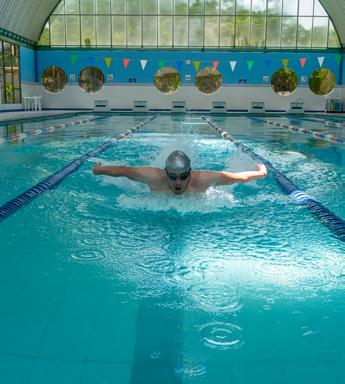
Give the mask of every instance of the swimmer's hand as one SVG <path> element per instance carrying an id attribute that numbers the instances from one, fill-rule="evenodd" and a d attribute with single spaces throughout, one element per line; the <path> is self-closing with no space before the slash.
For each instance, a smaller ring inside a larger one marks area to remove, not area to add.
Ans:
<path id="1" fill-rule="evenodd" d="M 262 177 L 266 177 L 267 175 L 267 169 L 265 165 L 263 164 L 258 163 L 257 166 L 258 171 Z"/>
<path id="2" fill-rule="evenodd" d="M 101 166 L 101 162 L 97 162 L 93 167 L 92 172 L 95 174 L 99 174 L 100 169 L 102 165 Z"/>

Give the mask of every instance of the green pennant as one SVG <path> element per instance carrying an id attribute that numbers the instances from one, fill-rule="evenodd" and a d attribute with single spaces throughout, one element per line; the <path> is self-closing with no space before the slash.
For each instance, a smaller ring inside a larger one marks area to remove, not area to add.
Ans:
<path id="1" fill-rule="evenodd" d="M 200 61 L 194 61 L 193 64 L 196 71 L 198 71 L 200 66 Z"/>
<path id="2" fill-rule="evenodd" d="M 342 56 L 343 55 L 337 54 L 335 58 L 335 59 L 338 65 L 340 63 Z"/>
<path id="3" fill-rule="evenodd" d="M 159 68 L 162 69 L 164 67 L 165 61 L 160 60 L 159 63 Z"/>
<path id="4" fill-rule="evenodd" d="M 254 62 L 253 60 L 248 60 L 247 63 L 248 69 L 250 72 L 253 66 Z"/>
<path id="5" fill-rule="evenodd" d="M 283 65 L 285 68 L 288 67 L 289 59 L 283 59 L 281 60 L 283 64 Z"/>
<path id="6" fill-rule="evenodd" d="M 77 61 L 78 57 L 78 55 L 71 55 L 70 58 L 73 65 L 75 65 Z"/>

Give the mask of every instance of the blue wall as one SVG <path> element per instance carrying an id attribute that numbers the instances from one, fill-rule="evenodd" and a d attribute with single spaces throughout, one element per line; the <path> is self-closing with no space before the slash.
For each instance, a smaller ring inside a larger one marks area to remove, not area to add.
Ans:
<path id="1" fill-rule="evenodd" d="M 21 81 L 28 82 L 35 82 L 37 78 L 36 67 L 36 60 L 35 55 L 36 57 L 35 51 L 31 49 L 23 47 L 21 47 L 20 50 L 20 63 L 21 77 Z"/>
<path id="2" fill-rule="evenodd" d="M 218 70 L 222 75 L 223 84 L 237 84 L 242 81 L 252 85 L 270 83 L 270 78 L 275 71 L 283 66 L 282 60 L 289 59 L 288 66 L 296 72 L 300 86 L 307 85 L 311 73 L 320 67 L 318 57 L 325 57 L 322 66 L 331 70 L 336 75 L 338 85 L 344 83 L 345 64 L 343 59 L 339 63 L 339 53 L 321 52 L 292 52 L 288 53 L 280 52 L 211 52 L 189 51 L 150 51 L 78 50 L 74 51 L 54 50 L 40 50 L 36 52 L 26 48 L 21 48 L 21 55 L 22 81 L 34 81 L 41 78 L 41 74 L 47 67 L 55 65 L 65 69 L 69 83 L 77 83 L 79 73 L 84 67 L 95 66 L 102 70 L 108 83 L 128 83 L 130 79 L 136 79 L 136 83 L 151 84 L 154 76 L 160 65 L 160 61 L 164 61 L 164 66 L 171 66 L 177 68 L 180 74 L 182 83 L 187 84 L 193 84 L 196 72 L 193 62 L 200 61 L 200 69 L 207 66 L 212 66 L 212 62 L 219 61 Z M 237 61 L 236 68 L 232 72 L 229 61 Z M 104 58 L 111 58 L 112 62 L 108 69 Z M 148 60 L 145 69 L 141 67 L 140 60 Z M 128 69 L 124 68 L 123 59 L 129 59 Z M 300 62 L 301 57 L 307 59 L 303 69 Z M 248 61 L 254 61 L 250 70 L 248 67 Z M 113 81 L 108 78 L 108 74 L 113 74 Z M 38 64 L 35 72 L 35 59 Z M 190 80 L 186 79 L 186 75 L 190 75 Z M 71 80 L 70 75 L 74 75 L 74 80 Z M 73 55 L 76 62 L 72 63 Z"/>
<path id="3" fill-rule="evenodd" d="M 113 83 L 128 83 L 129 79 L 135 78 L 137 83 L 151 83 L 154 76 L 159 67 L 159 61 L 164 61 L 164 66 L 172 66 L 176 68 L 180 68 L 179 72 L 183 83 L 190 82 L 185 80 L 185 75 L 191 75 L 191 82 L 194 82 L 196 72 L 193 62 L 200 61 L 200 68 L 211 66 L 213 61 L 219 61 L 218 69 L 222 76 L 223 84 L 238 84 L 240 80 L 246 80 L 247 84 L 264 84 L 263 76 L 271 76 L 275 71 L 283 66 L 282 60 L 288 58 L 290 67 L 296 72 L 300 84 L 301 76 L 309 76 L 315 69 L 319 68 L 318 57 L 325 57 L 323 66 L 334 72 L 339 83 L 340 65 L 336 62 L 336 53 L 302 53 L 242 52 L 206 52 L 142 51 L 54 51 L 37 51 L 38 65 L 38 78 L 40 78 L 44 69 L 52 65 L 61 66 L 65 71 L 69 79 L 69 74 L 75 74 L 77 82 L 79 72 L 84 68 L 93 65 L 101 69 L 107 78 L 107 74 L 113 74 Z M 148 60 L 145 70 L 141 69 L 140 59 Z M 104 58 L 112 58 L 112 62 L 108 70 Z M 229 61 L 238 61 L 233 72 L 230 67 Z M 123 61 L 126 57 L 130 60 L 127 69 L 124 68 Z M 301 69 L 300 58 L 307 58 L 305 66 Z M 72 54 L 78 57 L 76 63 L 72 64 L 71 58 Z M 247 61 L 254 61 L 251 70 L 249 70 Z M 187 60 L 191 60 L 191 64 L 186 64 Z"/>

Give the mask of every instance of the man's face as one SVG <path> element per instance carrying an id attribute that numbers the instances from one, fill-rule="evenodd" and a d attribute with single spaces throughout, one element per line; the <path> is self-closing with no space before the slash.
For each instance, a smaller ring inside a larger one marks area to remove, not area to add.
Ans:
<path id="1" fill-rule="evenodd" d="M 191 171 L 190 170 L 186 172 L 185 171 L 179 172 L 178 171 L 174 172 L 170 172 L 166 170 L 167 180 L 170 188 L 175 195 L 180 195 L 184 193 L 188 186 L 190 179 L 191 175 Z"/>

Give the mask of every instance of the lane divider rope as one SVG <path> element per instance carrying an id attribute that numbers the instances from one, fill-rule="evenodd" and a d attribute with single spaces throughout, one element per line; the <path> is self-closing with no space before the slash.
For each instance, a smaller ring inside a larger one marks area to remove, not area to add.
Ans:
<path id="1" fill-rule="evenodd" d="M 298 127 L 284 123 L 276 122 L 278 121 L 259 119 L 260 118 L 249 117 L 250 119 L 259 121 L 263 122 L 267 125 L 276 126 L 276 127 L 285 128 L 294 133 L 297 133 L 307 135 L 311 135 L 311 136 L 320 140 L 325 141 L 336 143 L 343 144 L 345 143 L 345 140 L 337 136 L 330 134 L 324 134 L 320 132 L 307 129 L 307 128 Z"/>
<path id="2" fill-rule="evenodd" d="M 65 177 L 74 172 L 82 165 L 85 160 L 91 158 L 107 149 L 119 140 L 125 138 L 126 136 L 135 132 L 156 118 L 155 115 L 120 134 L 96 148 L 71 162 L 61 169 L 37 184 L 0 207 L 0 223 L 22 207 L 47 191 L 52 189 L 58 185 Z"/>
<path id="3" fill-rule="evenodd" d="M 224 138 L 230 141 L 239 149 L 244 153 L 248 154 L 251 157 L 257 162 L 265 164 L 273 175 L 283 192 L 293 199 L 296 203 L 305 207 L 314 215 L 319 219 L 320 223 L 324 225 L 332 231 L 341 241 L 345 242 L 345 221 L 337 216 L 331 211 L 313 198 L 300 189 L 289 179 L 274 167 L 270 162 L 258 155 L 249 147 L 235 140 L 228 132 L 224 131 L 215 123 L 214 123 L 209 119 L 203 117 L 201 118 L 217 131 L 216 132 Z"/>
<path id="4" fill-rule="evenodd" d="M 102 116 L 100 117 L 90 118 L 81 120 L 73 121 L 66 123 L 61 123 L 54 126 L 38 129 L 30 130 L 20 133 L 7 136 L 0 138 L 0 144 L 2 144 L 31 136 L 37 136 L 43 133 L 49 133 L 53 132 L 57 129 L 64 128 L 70 126 L 85 124 L 93 121 L 103 119 L 108 117 L 110 116 Z"/>
<path id="5" fill-rule="evenodd" d="M 303 115 L 303 116 L 300 115 L 296 116 L 298 115 L 292 117 L 295 119 L 302 121 L 308 121 L 322 123 L 327 126 L 344 127 L 345 127 L 345 122 L 340 122 L 329 120 L 319 117 L 312 117 Z"/>

